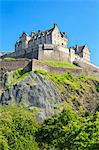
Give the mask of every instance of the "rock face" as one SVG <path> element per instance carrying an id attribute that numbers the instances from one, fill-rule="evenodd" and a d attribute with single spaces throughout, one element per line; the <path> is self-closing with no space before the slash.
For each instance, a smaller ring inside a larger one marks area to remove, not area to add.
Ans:
<path id="1" fill-rule="evenodd" d="M 22 80 L 16 83 L 15 83 L 8 88 L 5 88 L 5 86 L 7 81 L 7 77 L 9 74 L 10 73 L 6 73 L 6 75 L 2 77 L 3 84 L 1 92 L 0 98 L 0 102 L 2 105 L 7 104 L 14 102 L 15 103 L 24 105 L 26 107 L 33 108 L 31 107 L 36 107 L 40 109 L 40 111 L 39 116 L 43 119 L 47 116 L 53 115 L 54 114 L 56 110 L 55 109 L 56 107 L 62 104 L 64 105 L 64 102 L 69 103 L 74 109 L 78 109 L 81 105 L 85 110 L 89 111 L 94 112 L 99 109 L 99 90 L 97 93 L 96 86 L 98 86 L 99 88 L 99 82 L 90 80 L 87 81 L 89 88 L 87 91 L 82 92 L 81 90 L 75 89 L 74 93 L 73 93 L 70 88 L 69 84 L 66 84 L 64 93 L 63 91 L 62 93 L 61 91 L 57 85 L 50 80 L 46 78 L 43 75 L 39 74 L 35 74 L 34 72 L 30 72 L 27 77 L 26 77 Z M 74 97 L 74 94 L 75 92 L 76 96 L 77 97 Z M 69 98 L 72 97 L 72 99 Z"/>
<path id="2" fill-rule="evenodd" d="M 26 78 L 18 83 L 15 84 L 8 89 L 5 90 L 5 92 L 3 92 L 0 99 L 0 103 L 3 104 L 8 104 L 12 102 L 20 103 L 23 104 L 28 107 L 29 105 L 29 107 L 33 106 L 37 107 L 41 109 L 43 113 L 43 116 L 48 116 L 54 113 L 54 107 L 55 105 L 60 103 L 61 101 L 61 99 L 58 93 L 59 93 L 57 88 L 51 81 L 44 79 L 45 78 L 41 75 L 38 75 L 32 72 Z"/>

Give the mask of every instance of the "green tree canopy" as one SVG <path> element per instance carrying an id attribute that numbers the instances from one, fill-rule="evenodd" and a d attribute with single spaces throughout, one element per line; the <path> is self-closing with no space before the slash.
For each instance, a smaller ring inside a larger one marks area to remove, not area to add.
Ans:
<path id="1" fill-rule="evenodd" d="M 63 150 L 84 150 L 82 149 L 91 150 L 98 150 L 99 148 L 99 112 L 98 112 L 94 115 L 84 116 L 80 116 L 70 108 L 68 106 L 63 112 L 58 115 L 56 115 L 52 118 L 50 118 L 46 120 L 45 121 L 42 127 L 42 128 L 39 129 L 37 133 L 37 140 L 40 144 L 41 147 L 46 147 L 47 150 L 50 147 L 54 148 L 52 149 Z"/>
<path id="2" fill-rule="evenodd" d="M 15 105 L 9 106 L 1 106 L 0 109 L 0 150 L 37 150 L 39 149 L 37 143 L 35 141 L 35 131 L 37 130 L 38 124 L 35 119 L 33 113 L 25 109 L 26 108 L 19 107 Z"/>

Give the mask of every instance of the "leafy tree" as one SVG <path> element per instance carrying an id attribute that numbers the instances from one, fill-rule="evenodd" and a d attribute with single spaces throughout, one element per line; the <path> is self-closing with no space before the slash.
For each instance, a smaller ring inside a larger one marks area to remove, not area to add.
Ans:
<path id="1" fill-rule="evenodd" d="M 90 150 L 94 150 L 92 149 L 98 150 L 99 148 L 99 113 L 97 113 L 94 115 L 90 115 L 86 117 L 80 116 L 70 108 L 69 107 L 66 109 L 61 113 L 60 114 L 46 120 L 45 121 L 42 127 L 42 128 L 39 129 L 36 136 L 37 137 L 37 141 L 40 143 L 40 147 L 44 147 L 47 149 L 53 147 L 53 149 L 62 150 L 84 150 L 82 149 Z"/>
<path id="2" fill-rule="evenodd" d="M 11 105 L 9 106 L 1 106 L 0 109 L 0 150 L 33 150 L 37 150 L 39 149 L 37 143 L 36 141 L 35 143 L 35 132 L 37 129 L 38 123 L 36 121 L 32 112 L 30 112 L 24 108 L 16 106 L 17 105 Z"/>

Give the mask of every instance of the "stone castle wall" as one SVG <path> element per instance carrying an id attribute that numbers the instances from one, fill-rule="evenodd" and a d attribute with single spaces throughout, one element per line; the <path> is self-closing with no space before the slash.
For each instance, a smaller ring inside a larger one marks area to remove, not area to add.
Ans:
<path id="1" fill-rule="evenodd" d="M 46 63 L 38 61 L 40 60 L 33 59 L 32 64 L 32 69 L 33 71 L 38 70 L 43 70 L 47 72 L 59 74 L 62 74 L 66 72 L 66 71 L 70 71 L 71 72 L 75 75 L 78 75 L 82 73 L 83 71 L 83 69 L 81 68 L 77 68 L 63 67 L 56 67 L 50 66 Z"/>
<path id="2" fill-rule="evenodd" d="M 4 55 L 3 58 L 9 57 L 14 58 L 26 58 L 30 59 L 34 58 L 38 59 L 38 45 L 36 45 L 33 47 L 27 48 L 19 50 L 16 51 L 9 54 Z"/>
<path id="3" fill-rule="evenodd" d="M 38 55 L 38 59 L 41 60 L 45 60 L 43 59 L 48 60 L 46 59 L 50 60 L 65 61 L 69 61 L 69 50 L 65 48 L 65 50 L 63 47 L 63 49 L 60 47 L 54 47 L 54 45 L 52 46 L 51 44 L 51 46 L 47 44 L 43 45 L 45 46 L 39 45 Z"/>
<path id="4" fill-rule="evenodd" d="M 74 62 L 72 61 L 80 61 L 87 62 L 86 59 L 83 58 L 76 54 L 75 55 L 75 51 L 72 49 L 67 48 L 62 46 L 51 44 L 39 44 L 41 45 L 36 45 L 33 47 L 28 48 L 20 50 L 17 50 L 17 51 L 10 54 L 9 53 L 9 57 L 16 58 L 21 58 L 36 59 L 41 59 L 39 60 L 43 59 L 41 60 L 46 59 L 53 60 L 64 61 L 68 61 L 72 63 Z M 7 55 L 3 56 L 6 57 L 7 57 Z M 89 64 L 89 61 L 88 62 Z"/>
<path id="5" fill-rule="evenodd" d="M 30 60 L 26 59 L 22 59 L 8 60 L 0 59 L 0 70 L 4 69 L 4 70 L 8 71 L 12 71 L 20 68 L 24 68 L 28 71 L 31 70 L 31 64 Z"/>
<path id="6" fill-rule="evenodd" d="M 16 59 L 14 60 L 0 60 L 0 70 L 2 70 L 2 69 L 6 71 L 13 71 L 20 68 L 24 68 L 27 72 L 28 71 L 43 70 L 46 71 L 59 74 L 65 73 L 66 71 L 70 71 L 74 74 L 78 75 L 82 73 L 82 68 L 76 68 L 64 67 L 66 68 L 62 67 L 54 67 L 50 66 L 46 63 L 44 63 L 36 59 L 33 59 L 32 61 L 28 59 Z"/>
<path id="7" fill-rule="evenodd" d="M 89 71 L 98 72 L 99 74 L 99 67 L 93 64 L 84 62 L 82 61 L 84 60 L 80 61 L 82 60 L 78 60 L 74 61 L 74 63 L 85 69 Z"/>
<path id="8" fill-rule="evenodd" d="M 24 68 L 27 71 L 42 70 L 54 73 L 59 74 L 65 73 L 66 71 L 70 71 L 75 75 L 84 74 L 88 74 L 86 75 L 91 76 L 98 77 L 99 79 L 99 67 L 96 66 L 92 64 L 87 64 L 80 61 L 76 62 L 78 61 L 75 62 L 82 68 L 78 68 L 62 67 L 54 67 L 50 66 L 46 63 L 39 61 L 41 60 L 33 59 L 32 61 L 28 59 L 24 59 L 20 58 L 22 59 L 8 60 L 0 59 L 0 70 L 4 69 L 2 70 L 7 71 L 13 71 L 20 68 Z"/>

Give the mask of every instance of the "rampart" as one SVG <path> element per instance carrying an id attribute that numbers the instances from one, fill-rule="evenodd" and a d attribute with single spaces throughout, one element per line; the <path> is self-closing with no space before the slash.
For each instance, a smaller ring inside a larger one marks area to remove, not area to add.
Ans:
<path id="1" fill-rule="evenodd" d="M 2 57 L 5 58 L 9 57 L 12 58 L 26 58 L 30 59 L 34 58 L 37 59 L 38 57 L 38 45 L 36 45 L 33 47 L 27 48 L 19 50 L 16 51 L 9 54 L 6 54 Z"/>
<path id="2" fill-rule="evenodd" d="M 4 69 L 4 70 L 8 71 L 12 71 L 20 68 L 24 68 L 28 71 L 31 70 L 31 61 L 28 59 L 18 59 L 12 60 L 14 59 L 11 60 L 7 59 L 9 60 L 5 59 L 7 60 L 3 59 L 0 59 L 0 70 Z"/>
<path id="3" fill-rule="evenodd" d="M 2 57 L 7 58 L 7 57 L 16 58 L 24 58 L 33 59 L 46 60 L 44 59 L 49 60 L 65 61 L 67 61 L 73 63 L 73 61 L 78 60 L 76 61 L 81 61 L 85 62 L 84 58 L 80 57 L 81 56 L 76 55 L 73 49 L 70 49 L 60 45 L 48 44 L 38 44 L 40 45 L 36 45 L 28 48 L 18 50 L 14 52 L 9 54 L 6 54 Z"/>
<path id="4" fill-rule="evenodd" d="M 32 64 L 32 69 L 33 71 L 38 70 L 44 70 L 44 71 L 58 74 L 62 74 L 66 72 L 67 71 L 69 71 L 73 73 L 74 75 L 78 75 L 82 73 L 83 71 L 83 69 L 82 68 L 78 68 L 64 67 L 57 67 L 49 66 L 48 64 L 35 59 L 33 59 Z"/>
<path id="5" fill-rule="evenodd" d="M 69 61 L 69 49 L 62 46 L 57 46 L 50 44 L 46 44 L 42 45 L 39 45 L 38 54 L 38 59 L 41 60 L 46 60 L 44 59 L 48 60 L 46 59 L 50 60 L 65 61 Z"/>
<path id="6" fill-rule="evenodd" d="M 21 68 L 23 68 L 27 71 L 42 70 L 53 73 L 60 74 L 67 72 L 65 71 L 69 71 L 71 72 L 75 75 L 84 74 L 86 74 L 90 76 L 99 77 L 99 67 L 94 66 L 96 65 L 90 64 L 86 64 L 85 62 L 85 64 L 82 62 L 75 62 L 81 67 L 76 68 L 75 66 L 75 68 L 67 67 L 59 67 L 49 66 L 48 64 L 36 59 L 30 60 L 31 59 L 26 59 L 20 58 L 22 59 L 0 59 L 0 70 L 11 71 Z"/>

